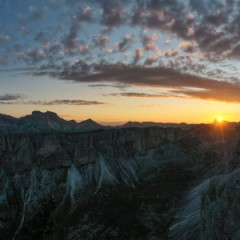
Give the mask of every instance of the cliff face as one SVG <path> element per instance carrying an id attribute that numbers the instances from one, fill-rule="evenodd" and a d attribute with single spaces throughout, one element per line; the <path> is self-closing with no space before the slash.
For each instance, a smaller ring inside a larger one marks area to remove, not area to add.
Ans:
<path id="1" fill-rule="evenodd" d="M 229 157 L 234 164 L 237 162 L 236 148 L 238 140 L 237 127 L 227 127 L 223 136 L 221 131 L 213 126 L 199 126 L 186 131 L 179 128 L 132 128 L 101 130 L 83 133 L 45 133 L 0 135 L 0 235 L 7 239 L 105 239 L 109 238 L 114 239 L 126 238 L 150 239 L 167 236 L 169 227 L 174 217 L 179 199 L 189 183 L 193 180 L 198 180 L 205 174 L 215 172 L 214 167 L 219 166 L 218 170 L 225 169 L 221 159 Z M 231 150 L 227 154 L 223 146 Z"/>
<path id="2" fill-rule="evenodd" d="M 65 167 L 69 167 L 73 164 L 76 166 L 81 166 L 90 163 L 94 163 L 101 156 L 108 158 L 131 157 L 138 152 L 145 151 L 158 146 L 163 142 L 170 141 L 177 141 L 183 137 L 183 131 L 180 129 L 171 129 L 151 128 L 143 129 L 131 128 L 133 129 L 109 130 L 102 130 L 94 132 L 78 134 L 80 133 L 63 134 L 59 133 L 22 134 L 4 135 L 0 136 L 0 156 L 2 164 L 14 169 L 18 169 L 18 171 L 30 169 L 35 165 L 46 168 Z"/>
<path id="3" fill-rule="evenodd" d="M 240 239 L 240 229 L 239 225 L 240 221 L 240 201 L 239 203 L 240 195 L 240 171 L 239 169 L 229 174 L 217 176 L 212 179 L 208 187 L 202 197 L 201 208 L 201 223 L 200 225 L 201 233 L 200 240 L 209 239 L 229 239 L 236 240 Z"/>

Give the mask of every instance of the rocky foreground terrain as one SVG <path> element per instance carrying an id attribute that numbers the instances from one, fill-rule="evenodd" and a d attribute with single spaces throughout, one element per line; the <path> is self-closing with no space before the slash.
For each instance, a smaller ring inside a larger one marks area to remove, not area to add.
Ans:
<path id="1" fill-rule="evenodd" d="M 172 127 L 148 127 L 142 128 L 130 127 L 105 129 L 101 128 L 94 130 L 81 132 L 70 129 L 63 131 L 41 128 L 31 119 L 31 131 L 9 131 L 10 127 L 6 122 L 17 125 L 13 118 L 11 122 L 7 121 L 2 125 L 2 129 L 9 129 L 0 133 L 0 239 L 31 240 L 66 240 L 95 240 L 108 239 L 119 240 L 124 239 L 153 240 L 158 239 L 187 240 L 240 239 L 240 125 L 231 123 L 196 125 L 190 128 Z"/>

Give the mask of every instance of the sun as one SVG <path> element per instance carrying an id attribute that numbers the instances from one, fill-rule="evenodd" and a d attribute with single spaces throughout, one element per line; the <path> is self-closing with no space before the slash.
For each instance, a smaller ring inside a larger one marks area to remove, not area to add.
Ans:
<path id="1" fill-rule="evenodd" d="M 220 124 L 223 120 L 223 117 L 219 116 L 218 115 L 217 120 Z"/>

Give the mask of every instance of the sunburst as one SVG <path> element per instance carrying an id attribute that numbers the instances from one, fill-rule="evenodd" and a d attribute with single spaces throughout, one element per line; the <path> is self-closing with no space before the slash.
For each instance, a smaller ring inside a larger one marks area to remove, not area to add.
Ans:
<path id="1" fill-rule="evenodd" d="M 223 121 L 223 117 L 222 116 L 218 116 L 217 118 L 217 122 L 221 123 Z"/>

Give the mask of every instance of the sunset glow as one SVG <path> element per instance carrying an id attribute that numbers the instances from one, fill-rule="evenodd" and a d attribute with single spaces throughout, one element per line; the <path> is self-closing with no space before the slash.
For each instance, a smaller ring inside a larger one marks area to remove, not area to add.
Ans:
<path id="1" fill-rule="evenodd" d="M 218 115 L 217 120 L 220 124 L 223 120 L 224 119 L 220 116 L 219 117 Z"/>
<path id="2" fill-rule="evenodd" d="M 55 112 L 64 118 L 80 121 L 89 118 L 105 124 L 117 124 L 129 121 L 179 122 L 196 123 L 210 123 L 220 112 L 227 121 L 240 121 L 240 72 L 238 44 L 240 36 L 239 31 L 225 29 L 238 29 L 230 24 L 237 22 L 240 5 L 233 3 L 226 8 L 227 2 L 221 1 L 215 6 L 205 9 L 206 1 L 154 1 L 148 0 L 143 4 L 138 1 L 91 1 L 59 0 L 27 1 L 19 0 L 13 1 L 1 0 L 0 5 L 0 113 L 18 117 L 29 114 L 34 110 Z M 220 20 L 210 21 L 211 16 Z M 224 44 L 227 38 L 230 44 Z"/>

